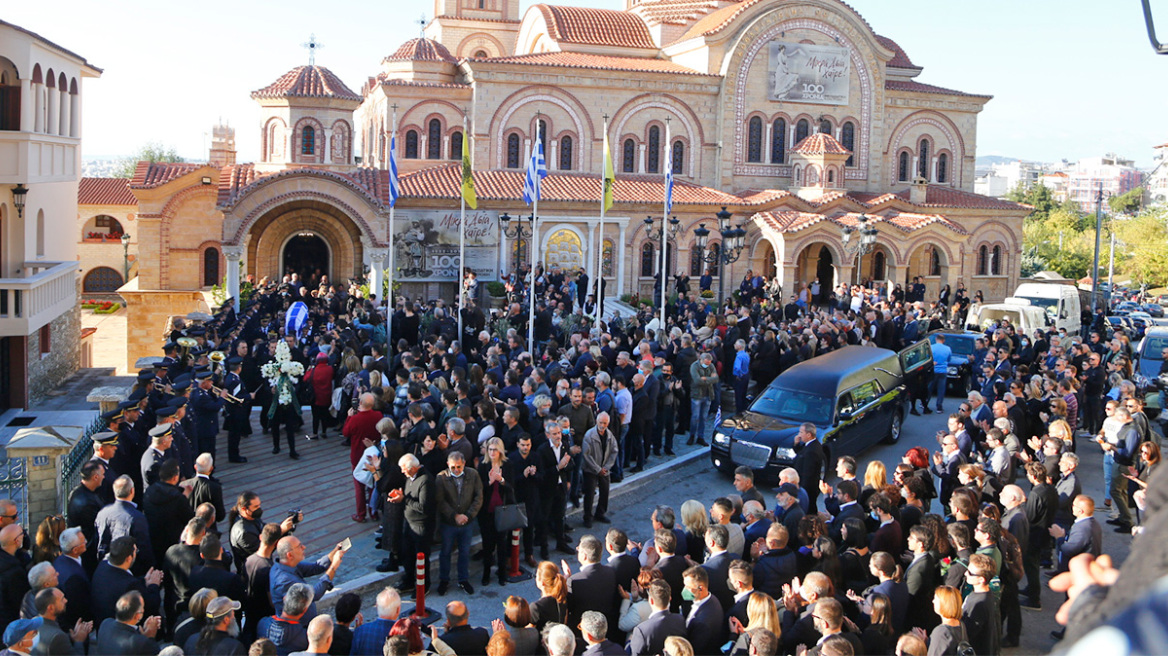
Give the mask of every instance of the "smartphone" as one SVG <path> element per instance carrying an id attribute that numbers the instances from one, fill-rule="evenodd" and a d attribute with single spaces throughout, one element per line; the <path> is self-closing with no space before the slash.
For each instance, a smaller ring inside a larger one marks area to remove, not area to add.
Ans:
<path id="1" fill-rule="evenodd" d="M 340 548 L 342 552 L 346 552 L 351 549 L 352 545 L 351 539 L 347 536 L 340 544 Z"/>

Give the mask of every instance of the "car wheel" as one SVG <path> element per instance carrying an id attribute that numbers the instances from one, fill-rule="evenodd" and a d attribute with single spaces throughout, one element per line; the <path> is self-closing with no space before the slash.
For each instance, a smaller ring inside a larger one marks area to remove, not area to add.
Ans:
<path id="1" fill-rule="evenodd" d="M 903 411 L 897 410 L 894 415 L 887 435 L 883 441 L 887 444 L 894 444 L 898 443 L 901 436 L 903 425 Z"/>

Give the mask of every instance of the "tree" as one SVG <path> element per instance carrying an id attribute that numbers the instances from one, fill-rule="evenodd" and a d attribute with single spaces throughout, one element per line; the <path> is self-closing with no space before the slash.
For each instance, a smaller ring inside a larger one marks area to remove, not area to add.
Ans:
<path id="1" fill-rule="evenodd" d="M 1128 192 L 1119 196 L 1113 196 L 1108 199 L 1108 203 L 1113 213 L 1120 214 L 1135 214 L 1141 208 L 1144 191 L 1143 187 L 1136 187 Z"/>
<path id="2" fill-rule="evenodd" d="M 1131 219 L 1112 221 L 1118 241 L 1116 251 L 1117 268 L 1134 281 L 1153 286 L 1158 286 L 1168 281 L 1168 222 L 1168 211 L 1163 208 L 1144 212 Z"/>
<path id="3" fill-rule="evenodd" d="M 1006 194 L 1005 198 L 1010 201 L 1022 203 L 1032 206 L 1034 210 L 1029 219 L 1035 221 L 1044 221 L 1057 206 L 1049 188 L 1042 184 L 1037 183 L 1026 186 L 1023 181 L 1019 181 L 1015 187 Z"/>
<path id="4" fill-rule="evenodd" d="M 1024 278 L 1029 278 L 1042 271 L 1049 269 L 1049 265 L 1045 258 L 1040 255 L 1036 246 L 1023 249 L 1021 260 L 1021 276 Z"/>
<path id="5" fill-rule="evenodd" d="M 166 146 L 156 141 L 150 141 L 140 147 L 136 154 L 120 160 L 114 177 L 127 178 L 132 178 L 137 167 L 137 163 L 141 161 L 153 162 L 181 162 L 186 161 L 177 152 L 173 146 Z"/>

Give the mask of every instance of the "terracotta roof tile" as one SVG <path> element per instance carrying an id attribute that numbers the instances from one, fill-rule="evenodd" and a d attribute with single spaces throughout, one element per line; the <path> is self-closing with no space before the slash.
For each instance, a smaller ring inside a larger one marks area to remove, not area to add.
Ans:
<path id="1" fill-rule="evenodd" d="M 359 101 L 363 98 L 351 90 L 334 74 L 326 68 L 319 66 L 298 66 L 286 73 L 267 87 L 254 91 L 251 95 L 253 99 L 299 97 L 326 98 L 327 97 Z"/>
<path id="2" fill-rule="evenodd" d="M 983 98 L 992 98 L 992 95 L 971 93 L 954 90 L 910 80 L 890 80 L 885 81 L 885 88 L 889 90 L 910 92 L 932 94 L 961 96 Z"/>
<path id="3" fill-rule="evenodd" d="M 779 210 L 756 213 L 752 218 L 782 233 L 794 233 L 805 229 L 824 221 L 829 221 L 841 227 L 855 227 L 859 222 L 860 213 L 846 213 L 831 215 L 793 210 Z M 886 215 L 866 214 L 869 222 L 874 222 L 878 228 L 883 223 L 905 234 L 911 233 L 933 224 L 939 224 L 959 235 L 968 235 L 967 231 L 956 223 L 938 214 L 925 214 L 890 211 Z"/>
<path id="4" fill-rule="evenodd" d="M 914 65 L 912 61 L 901 47 L 893 40 L 887 37 L 880 35 L 876 35 L 876 38 L 881 45 L 895 53 L 893 59 L 887 63 L 887 67 L 904 68 L 922 70 L 921 67 Z"/>
<path id="5" fill-rule="evenodd" d="M 128 206 L 137 205 L 138 201 L 129 189 L 130 180 L 123 178 L 82 177 L 79 184 L 78 199 L 78 205 L 124 205 Z"/>
<path id="6" fill-rule="evenodd" d="M 303 166 L 267 173 L 259 172 L 255 168 L 253 163 L 225 166 L 220 172 L 217 205 L 223 207 L 233 205 L 244 195 L 249 187 L 259 181 L 276 176 L 291 176 L 301 172 L 312 171 L 338 177 L 351 183 L 362 189 L 381 203 L 388 203 L 388 173 L 384 170 L 365 167 L 354 169 L 345 173 L 309 166 Z"/>
<path id="7" fill-rule="evenodd" d="M 457 63 L 457 60 L 444 45 L 437 41 L 426 38 L 415 38 L 404 42 L 393 55 L 387 57 L 382 61 L 425 61 Z"/>
<path id="8" fill-rule="evenodd" d="M 536 6 L 544 16 L 549 36 L 557 42 L 642 49 L 657 49 L 646 24 L 637 15 L 622 11 L 541 4 Z"/>
<path id="9" fill-rule="evenodd" d="M 461 182 L 461 167 L 456 164 L 426 169 L 400 177 L 401 190 L 404 197 L 458 199 Z M 543 201 L 574 202 L 599 201 L 601 180 L 597 176 L 577 173 L 551 173 L 541 182 L 541 197 Z M 474 172 L 476 195 L 481 200 L 521 201 L 525 175 L 523 170 L 488 170 Z M 650 203 L 661 202 L 663 198 L 663 178 L 659 176 L 617 176 L 614 193 L 616 203 Z M 674 203 L 680 205 L 738 205 L 740 197 L 714 189 L 676 180 L 674 188 Z"/>
<path id="10" fill-rule="evenodd" d="M 949 186 L 935 185 L 929 184 L 927 189 L 925 202 L 919 206 L 924 207 L 936 207 L 1008 210 L 1015 210 L 1028 207 L 1022 204 L 960 190 Z M 906 201 L 910 195 L 910 190 L 906 189 L 895 194 Z"/>
<path id="11" fill-rule="evenodd" d="M 823 133 L 816 133 L 807 137 L 798 143 L 791 152 L 807 155 L 826 154 L 847 155 L 852 153 L 843 146 L 833 137 L 829 134 Z"/>
<path id="12" fill-rule="evenodd" d="M 695 37 L 715 35 L 725 29 L 740 15 L 748 9 L 761 2 L 768 2 L 772 0 L 742 0 L 709 14 L 690 27 L 684 35 L 676 41 L 683 41 Z M 867 22 L 856 10 L 846 3 L 839 0 L 838 4 L 849 10 L 866 26 L 871 30 L 871 26 Z"/>
<path id="13" fill-rule="evenodd" d="M 747 190 L 739 193 L 740 200 L 739 205 L 741 206 L 764 205 L 788 198 L 794 198 L 793 194 L 786 190 L 780 190 L 769 189 L 765 190 Z"/>
<path id="14" fill-rule="evenodd" d="M 624 57 L 566 52 L 541 53 L 493 58 L 486 60 L 475 60 L 483 62 L 548 66 L 557 66 L 598 70 L 631 71 L 691 75 L 708 75 L 701 72 L 667 60 L 659 59 Z"/>
<path id="15" fill-rule="evenodd" d="M 145 189 L 158 187 L 206 166 L 202 163 L 188 163 L 144 162 L 138 162 L 135 173 L 129 184 L 131 189 Z"/>
<path id="16" fill-rule="evenodd" d="M 727 0 L 658 0 L 639 3 L 629 11 L 643 17 L 648 25 L 670 24 L 677 25 L 684 25 L 695 21 L 725 5 Z"/>
<path id="17" fill-rule="evenodd" d="M 449 89 L 467 89 L 470 85 L 453 82 L 432 82 L 424 81 L 406 80 L 388 77 L 386 73 L 380 73 L 375 77 L 371 77 L 367 83 L 366 88 L 374 88 L 378 85 L 412 87 L 444 88 Z"/>

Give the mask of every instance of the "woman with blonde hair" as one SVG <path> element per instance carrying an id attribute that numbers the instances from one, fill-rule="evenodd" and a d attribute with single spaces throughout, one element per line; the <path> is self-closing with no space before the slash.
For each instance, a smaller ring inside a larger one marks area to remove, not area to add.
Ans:
<path id="1" fill-rule="evenodd" d="M 867 507 L 868 498 L 873 494 L 882 490 L 888 483 L 887 471 L 883 462 L 879 460 L 874 460 L 867 465 L 863 480 L 863 486 L 860 495 L 859 504 L 862 508 Z"/>
<path id="2" fill-rule="evenodd" d="M 773 632 L 776 638 L 781 640 L 782 628 L 777 606 L 773 598 L 768 594 L 761 592 L 753 592 L 750 596 L 747 603 L 747 611 L 748 623 L 744 628 L 738 619 L 733 617 L 729 620 L 731 632 L 739 635 L 730 654 L 750 654 L 750 631 L 759 628 L 763 628 Z"/>
<path id="3" fill-rule="evenodd" d="M 507 461 L 503 439 L 492 436 L 485 444 L 485 456 L 477 469 L 483 488 L 483 502 L 478 518 L 482 540 L 483 564 L 484 568 L 482 582 L 484 586 L 490 584 L 490 568 L 497 564 L 497 574 L 500 585 L 506 585 L 505 563 L 507 563 L 510 546 L 509 534 L 505 531 L 501 532 L 495 529 L 495 513 L 499 507 L 515 503 L 515 490 L 513 481 L 517 479 Z"/>
<path id="4" fill-rule="evenodd" d="M 682 523 L 685 529 L 686 543 L 686 554 L 696 563 L 704 562 L 705 534 L 709 524 L 709 517 L 704 505 L 699 501 L 690 499 L 684 502 L 680 508 Z"/>
<path id="5" fill-rule="evenodd" d="M 565 623 L 567 615 L 567 589 L 566 580 L 555 564 L 549 561 L 542 561 L 537 568 L 535 579 L 536 586 L 542 596 L 535 602 L 530 605 L 532 621 L 536 628 L 542 632 L 544 627 L 549 623 Z"/>
<path id="6" fill-rule="evenodd" d="M 696 656 L 691 644 L 687 639 L 676 636 L 670 636 L 665 639 L 664 646 L 664 653 L 670 656 Z"/>
<path id="7" fill-rule="evenodd" d="M 928 656 L 956 656 L 958 652 L 957 648 L 960 643 L 968 641 L 968 637 L 962 621 L 962 597 L 958 589 L 948 586 L 940 586 L 935 589 L 933 604 L 933 609 L 941 619 L 941 623 L 935 627 L 929 637 Z"/>

